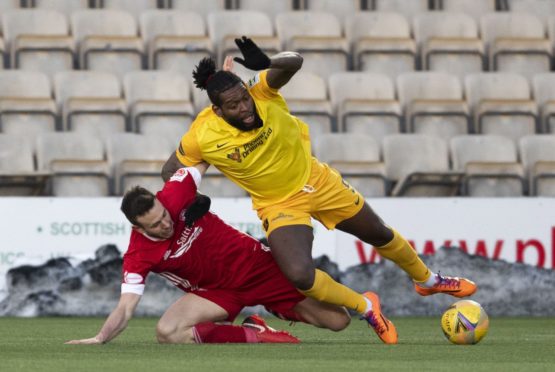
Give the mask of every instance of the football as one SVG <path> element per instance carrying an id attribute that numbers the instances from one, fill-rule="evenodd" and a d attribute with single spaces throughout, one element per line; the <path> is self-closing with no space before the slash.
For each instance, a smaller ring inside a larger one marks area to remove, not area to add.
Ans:
<path id="1" fill-rule="evenodd" d="M 443 314 L 441 318 L 441 327 L 446 338 L 452 343 L 462 345 L 475 344 L 484 338 L 488 331 L 489 325 L 489 319 L 487 314 L 479 303 L 471 300 L 461 300 L 452 304 Z"/>

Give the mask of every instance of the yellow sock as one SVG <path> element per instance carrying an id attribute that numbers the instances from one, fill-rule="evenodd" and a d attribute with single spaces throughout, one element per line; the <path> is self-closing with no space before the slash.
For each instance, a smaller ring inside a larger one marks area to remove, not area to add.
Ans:
<path id="1" fill-rule="evenodd" d="M 406 272 L 415 282 L 425 282 L 430 277 L 431 273 L 428 268 L 418 256 L 416 252 L 405 238 L 395 230 L 391 229 L 394 234 L 393 240 L 381 247 L 375 247 L 381 256 L 394 262 Z"/>
<path id="2" fill-rule="evenodd" d="M 312 288 L 305 290 L 299 290 L 305 295 L 320 301 L 349 308 L 362 314 L 366 311 L 367 303 L 364 296 L 341 284 L 335 281 L 326 273 L 316 268 L 315 273 L 315 279 Z"/>

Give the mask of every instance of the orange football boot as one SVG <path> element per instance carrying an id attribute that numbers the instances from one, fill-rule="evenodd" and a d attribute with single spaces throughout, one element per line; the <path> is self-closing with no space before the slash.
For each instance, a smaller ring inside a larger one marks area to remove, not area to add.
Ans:
<path id="1" fill-rule="evenodd" d="M 475 293 L 477 289 L 477 285 L 468 279 L 456 277 L 442 276 L 438 272 L 436 282 L 432 287 L 424 287 L 416 283 L 415 284 L 415 291 L 422 296 L 427 296 L 439 293 L 449 294 L 449 295 L 460 298 L 469 296 Z"/>
<path id="2" fill-rule="evenodd" d="M 372 302 L 372 309 L 362 316 L 368 323 L 382 341 L 387 344 L 396 344 L 398 340 L 398 337 L 396 329 L 393 323 L 384 316 L 381 311 L 381 307 L 379 298 L 377 294 L 369 291 L 364 293 L 363 295 Z"/>

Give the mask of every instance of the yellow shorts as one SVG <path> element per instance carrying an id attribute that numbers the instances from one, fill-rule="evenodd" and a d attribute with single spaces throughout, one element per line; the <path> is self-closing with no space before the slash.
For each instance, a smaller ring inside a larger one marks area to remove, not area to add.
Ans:
<path id="1" fill-rule="evenodd" d="M 283 226 L 300 224 L 312 226 L 311 217 L 319 221 L 328 229 L 333 229 L 339 223 L 357 214 L 365 203 L 363 196 L 344 180 L 336 170 L 313 158 L 311 173 L 307 184 L 303 189 L 286 200 L 257 210 L 257 212 L 267 236 L 275 229 Z"/>

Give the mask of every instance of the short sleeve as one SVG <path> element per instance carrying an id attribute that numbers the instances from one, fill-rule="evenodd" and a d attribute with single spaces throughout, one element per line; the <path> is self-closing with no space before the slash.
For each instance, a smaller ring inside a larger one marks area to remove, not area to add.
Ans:
<path id="1" fill-rule="evenodd" d="M 182 136 L 178 149 L 176 151 L 176 155 L 179 161 L 184 165 L 188 166 L 192 166 L 201 162 L 202 161 L 202 157 L 199 144 L 198 144 L 195 127 L 192 125 L 191 129 Z"/>
<path id="2" fill-rule="evenodd" d="M 121 289 L 121 293 L 133 293 L 141 296 L 144 292 L 146 276 L 147 276 L 149 272 L 149 268 L 145 265 L 135 262 L 133 260 L 124 258 L 123 267 L 123 272 Z"/>
<path id="3" fill-rule="evenodd" d="M 264 70 L 256 74 L 255 76 L 248 80 L 247 85 L 249 90 L 252 95 L 259 99 L 273 99 L 280 96 L 278 90 L 270 87 L 267 82 L 267 76 L 268 70 Z"/>
<path id="4" fill-rule="evenodd" d="M 286 102 L 282 96 L 277 89 L 271 88 L 268 84 L 266 79 L 268 70 L 264 70 L 253 77 L 249 80 L 248 84 L 248 88 L 250 93 L 255 99 L 262 100 L 270 100 L 281 107 L 288 112 L 290 112 Z"/>

